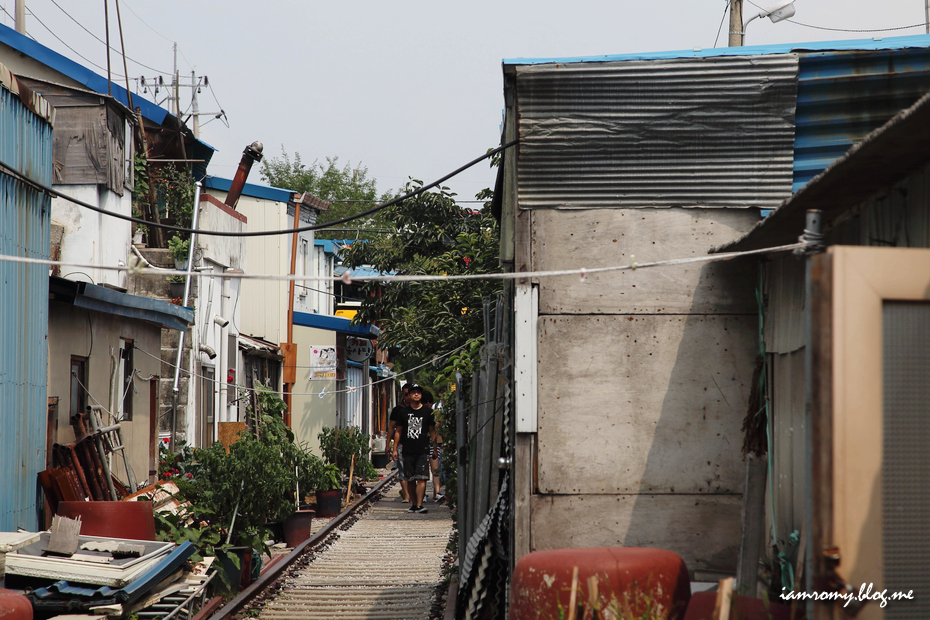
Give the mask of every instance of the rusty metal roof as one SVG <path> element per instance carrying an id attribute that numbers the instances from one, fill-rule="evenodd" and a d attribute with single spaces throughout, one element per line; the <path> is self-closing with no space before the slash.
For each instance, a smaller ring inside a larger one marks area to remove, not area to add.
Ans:
<path id="1" fill-rule="evenodd" d="M 885 124 L 854 146 L 743 236 L 735 241 L 712 249 L 711 253 L 749 250 L 776 246 L 795 242 L 803 230 L 806 210 L 819 208 L 823 213 L 824 231 L 829 231 L 832 223 L 871 196 L 892 186 L 926 165 L 930 162 L 930 151 L 926 148 L 930 140 L 930 92 L 907 109 L 901 111 Z"/>

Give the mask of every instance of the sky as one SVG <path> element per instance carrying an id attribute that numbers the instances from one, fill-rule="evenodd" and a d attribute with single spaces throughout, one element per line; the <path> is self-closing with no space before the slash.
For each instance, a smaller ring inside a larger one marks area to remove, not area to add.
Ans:
<path id="1" fill-rule="evenodd" d="M 193 71 L 210 79 L 198 96 L 201 113 L 224 110 L 229 126 L 209 116 L 201 117 L 201 139 L 218 149 L 208 169 L 213 176 L 233 177 L 244 147 L 257 139 L 264 144 L 265 158 L 298 153 L 305 163 L 337 156 L 340 164 L 365 165 L 381 192 L 401 189 L 410 177 L 430 183 L 499 144 L 503 110 L 501 59 L 586 56 L 715 47 L 727 45 L 726 0 L 687 0 L 631 1 L 471 0 L 455 4 L 434 0 L 355 1 L 119 0 L 130 78 L 169 78 L 174 66 L 173 43 L 178 44 L 177 67 L 187 84 Z M 915 35 L 925 33 L 925 0 L 797 0 L 793 22 L 753 21 L 746 30 L 746 45 Z M 101 0 L 27 0 L 26 33 L 44 45 L 106 76 L 105 22 Z M 494 173 L 484 162 L 445 183 L 463 202 L 494 183 Z M 120 49 L 114 0 L 109 1 L 111 46 Z M 824 28 L 855 30 L 893 29 L 916 24 L 920 26 L 881 32 L 843 32 Z M 181 110 L 190 108 L 191 88 L 181 93 Z M 123 75 L 121 57 L 111 56 L 114 74 Z M 0 7 L 13 16 L 15 0 L 0 0 Z M 0 23 L 13 27 L 13 19 L 0 10 Z M 746 1 L 744 15 L 760 10 Z M 254 167 L 249 181 L 262 182 Z"/>

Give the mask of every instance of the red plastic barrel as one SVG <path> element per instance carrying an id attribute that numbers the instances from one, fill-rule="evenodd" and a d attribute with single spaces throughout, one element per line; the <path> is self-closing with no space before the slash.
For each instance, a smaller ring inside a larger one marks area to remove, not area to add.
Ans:
<path id="1" fill-rule="evenodd" d="M 639 617 L 649 612 L 662 611 L 655 617 L 667 617 L 671 620 L 680 620 L 684 615 L 690 596 L 690 583 L 687 569 L 681 557 L 671 551 L 649 548 L 600 547 L 594 548 L 559 549 L 533 552 L 521 558 L 515 567 L 511 591 L 510 620 L 536 620 L 558 618 L 560 609 L 567 618 L 572 588 L 574 567 L 578 568 L 576 592 L 576 605 L 591 610 L 591 577 L 597 576 L 597 605 L 600 610 L 615 609 L 618 617 Z"/>
<path id="2" fill-rule="evenodd" d="M 0 617 L 4 620 L 33 620 L 33 609 L 29 599 L 25 596 L 12 591 L 0 588 Z"/>

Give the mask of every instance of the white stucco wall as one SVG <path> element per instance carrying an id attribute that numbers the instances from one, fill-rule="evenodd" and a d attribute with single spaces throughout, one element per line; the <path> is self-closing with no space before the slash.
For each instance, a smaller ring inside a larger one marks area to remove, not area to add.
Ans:
<path id="1" fill-rule="evenodd" d="M 59 198 L 52 198 L 51 224 L 63 226 L 64 232 L 61 248 L 61 261 L 77 265 L 98 265 L 115 267 L 126 263 L 131 243 L 131 226 L 130 222 L 92 211 L 69 201 Z M 91 185 L 53 185 L 54 188 L 72 197 L 100 208 L 127 216 L 131 215 L 131 193 L 127 189 L 121 197 L 103 186 Z M 61 276 L 72 280 L 89 281 L 99 285 L 107 284 L 125 288 L 125 273 L 88 267 L 67 266 L 61 269 Z"/>

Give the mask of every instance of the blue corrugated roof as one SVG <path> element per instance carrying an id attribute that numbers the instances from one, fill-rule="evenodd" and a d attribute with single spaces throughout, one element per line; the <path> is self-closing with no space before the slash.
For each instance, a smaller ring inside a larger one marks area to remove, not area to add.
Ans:
<path id="1" fill-rule="evenodd" d="M 293 317 L 294 325 L 344 333 L 355 336 L 366 338 L 377 338 L 380 334 L 379 328 L 370 324 L 352 324 L 351 320 L 343 317 L 298 312 L 294 312 Z"/>
<path id="2" fill-rule="evenodd" d="M 295 192 L 291 190 L 261 185 L 246 183 L 242 191 L 243 195 L 270 200 L 283 203 L 287 203 L 291 202 L 291 197 Z M 204 186 L 211 189 L 228 192 L 232 184 L 232 180 L 208 175 L 204 181 Z"/>
<path id="3" fill-rule="evenodd" d="M 333 240 L 314 239 L 314 245 L 322 247 L 325 253 L 333 254 L 337 253 L 336 244 Z"/>
<path id="4" fill-rule="evenodd" d="M 914 35 L 879 39 L 864 39 L 799 43 L 789 43 L 755 46 L 733 47 L 669 51 L 650 52 L 610 55 L 574 57 L 531 58 L 503 59 L 503 65 L 523 65 L 557 63 L 601 62 L 640 60 L 652 60 L 682 58 L 695 58 L 725 56 L 745 56 L 802 52 L 900 49 L 912 47 L 930 47 L 930 35 Z"/>
<path id="5" fill-rule="evenodd" d="M 129 103 L 126 89 L 114 82 L 110 84 L 112 91 L 108 88 L 108 80 L 84 66 L 17 32 L 12 28 L 0 23 L 0 42 L 68 77 L 89 89 L 101 94 L 112 93 L 112 97 L 128 108 Z M 163 123 L 169 111 L 134 93 L 132 101 L 133 106 L 140 108 L 143 117 L 159 125 Z M 202 141 L 196 141 L 213 152 L 217 149 Z"/>

